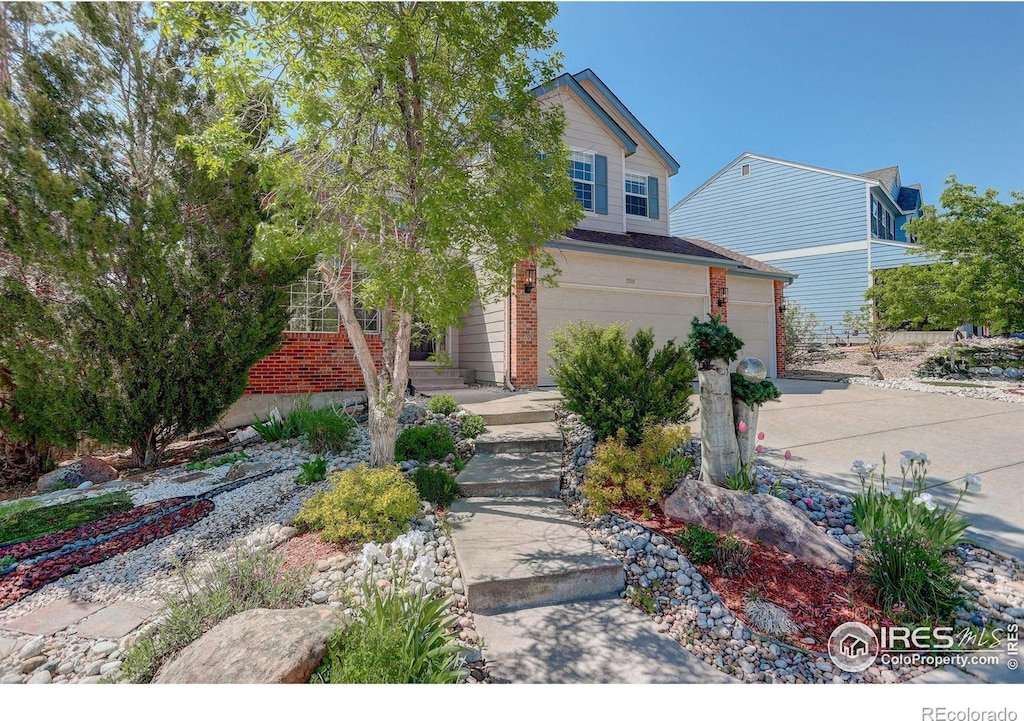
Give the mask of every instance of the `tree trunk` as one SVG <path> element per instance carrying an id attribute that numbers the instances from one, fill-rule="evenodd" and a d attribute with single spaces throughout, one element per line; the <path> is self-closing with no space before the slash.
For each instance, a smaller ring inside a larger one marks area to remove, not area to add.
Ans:
<path id="1" fill-rule="evenodd" d="M 756 458 L 757 433 L 757 427 L 759 411 L 759 405 L 750 406 L 739 400 L 734 400 L 733 407 L 734 419 L 737 427 L 736 434 L 738 445 L 740 463 L 745 466 Z M 742 433 L 737 429 L 741 420 L 747 424 L 747 431 Z"/>
<path id="2" fill-rule="evenodd" d="M 395 458 L 395 446 L 398 423 L 398 415 L 391 410 L 394 406 L 393 399 L 373 399 L 368 395 L 369 402 L 368 415 L 368 431 L 371 443 L 369 464 L 376 469 L 392 464 Z"/>
<path id="3" fill-rule="evenodd" d="M 729 365 L 720 359 L 714 359 L 710 368 L 698 371 L 700 385 L 701 449 L 701 480 L 725 487 L 728 482 L 728 476 L 736 473 L 739 465 L 739 453 L 734 421 Z"/>

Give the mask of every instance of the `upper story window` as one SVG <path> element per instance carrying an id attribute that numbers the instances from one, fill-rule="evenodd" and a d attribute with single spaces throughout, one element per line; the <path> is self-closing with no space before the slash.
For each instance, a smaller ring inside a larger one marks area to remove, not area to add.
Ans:
<path id="1" fill-rule="evenodd" d="M 895 217 L 887 210 L 882 202 L 872 197 L 871 202 L 871 229 L 872 237 L 891 240 L 895 240 Z"/>
<path id="2" fill-rule="evenodd" d="M 291 314 L 288 327 L 289 331 L 300 332 L 339 333 L 341 328 L 339 312 L 331 294 L 317 269 L 313 268 L 309 270 L 304 278 L 291 285 L 289 291 L 289 303 Z M 364 308 L 353 294 L 353 309 L 364 333 L 371 334 L 380 334 L 380 311 Z M 356 286 L 366 274 L 353 271 L 353 282 Z"/>
<path id="3" fill-rule="evenodd" d="M 741 177 L 746 177 L 750 175 L 751 171 L 751 167 L 749 163 L 741 165 Z"/>
<path id="4" fill-rule="evenodd" d="M 570 163 L 569 174 L 573 181 L 576 198 L 583 205 L 584 209 L 590 211 L 594 210 L 594 154 L 573 151 L 570 155 Z"/>
<path id="5" fill-rule="evenodd" d="M 647 176 L 627 172 L 625 175 L 625 212 L 630 215 L 648 217 L 648 187 Z"/>

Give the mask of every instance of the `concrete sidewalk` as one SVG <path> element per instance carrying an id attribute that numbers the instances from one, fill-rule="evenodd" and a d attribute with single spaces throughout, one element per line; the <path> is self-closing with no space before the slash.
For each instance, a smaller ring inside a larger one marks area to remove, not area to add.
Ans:
<path id="1" fill-rule="evenodd" d="M 930 460 L 928 484 L 949 482 L 929 491 L 945 503 L 954 503 L 966 473 L 976 473 L 982 478 L 982 491 L 967 494 L 959 506 L 973 525 L 972 538 L 985 547 L 1021 559 L 1024 553 L 1024 404 L 967 398 L 943 394 L 908 391 L 850 384 L 779 380 L 782 400 L 762 405 L 758 430 L 765 432 L 765 458 L 781 467 L 785 462 L 781 455 L 788 449 L 793 455 L 788 467 L 832 489 L 854 494 L 861 486 L 851 467 L 854 460 L 880 464 L 882 453 L 887 455 L 887 478 L 900 481 L 900 451 L 911 450 L 926 453 Z"/>

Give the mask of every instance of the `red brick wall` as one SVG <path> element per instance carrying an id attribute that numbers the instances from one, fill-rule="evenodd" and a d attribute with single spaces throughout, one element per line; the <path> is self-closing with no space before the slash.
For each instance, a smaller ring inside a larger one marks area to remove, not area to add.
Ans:
<path id="1" fill-rule="evenodd" d="M 711 310 L 712 315 L 721 315 L 721 321 L 727 324 L 728 318 L 728 313 L 727 298 L 725 298 L 725 293 L 727 278 L 727 269 L 715 267 L 710 267 L 709 271 Z M 725 304 L 719 305 L 719 300 L 726 300 Z"/>
<path id="2" fill-rule="evenodd" d="M 516 265 L 511 300 L 511 325 L 510 329 L 512 341 L 510 353 L 512 383 L 518 388 L 532 388 L 538 385 L 538 334 L 537 301 L 539 288 L 535 282 L 531 293 L 527 294 L 524 288 L 527 271 L 537 269 L 532 260 L 524 260 Z"/>
<path id="3" fill-rule="evenodd" d="M 249 384 L 244 394 L 311 393 L 335 391 L 357 391 L 365 388 L 362 374 L 345 330 L 342 326 L 338 333 L 284 332 L 282 347 L 259 361 L 250 371 Z M 367 340 L 374 358 L 379 365 L 382 352 L 382 344 L 380 335 L 367 335 Z M 347 267 L 342 273 L 348 275 Z"/>
<path id="4" fill-rule="evenodd" d="M 778 280 L 773 281 L 774 293 L 775 331 L 776 362 L 777 366 L 777 376 L 781 378 L 786 376 L 786 363 L 785 352 L 786 348 L 785 317 L 783 309 L 784 301 L 784 281 Z"/>

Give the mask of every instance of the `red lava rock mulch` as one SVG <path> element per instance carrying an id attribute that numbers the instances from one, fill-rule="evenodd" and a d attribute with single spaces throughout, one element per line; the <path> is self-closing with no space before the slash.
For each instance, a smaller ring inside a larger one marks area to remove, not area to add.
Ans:
<path id="1" fill-rule="evenodd" d="M 753 590 L 758 598 L 783 607 L 800 629 L 799 638 L 815 638 L 814 644 L 800 642 L 793 644 L 825 653 L 828 637 L 835 628 L 848 621 L 859 621 L 870 625 L 892 625 L 893 621 L 875 605 L 866 583 L 857 573 L 825 570 L 799 560 L 774 548 L 739 539 L 751 549 L 749 572 L 742 577 L 730 578 L 722 577 L 711 564 L 696 566 L 733 614 L 743 619 L 750 628 L 755 629 L 742 611 Z M 642 525 L 674 541 L 675 533 L 687 527 L 667 517 L 657 508 L 652 518 L 645 519 L 638 507 L 616 507 L 615 513 Z"/>
<path id="2" fill-rule="evenodd" d="M 350 543 L 343 544 L 322 540 L 317 532 L 309 532 L 289 539 L 280 549 L 285 559 L 281 571 L 293 568 L 297 568 L 323 560 L 338 556 L 345 556 L 354 552 L 358 544 Z"/>

